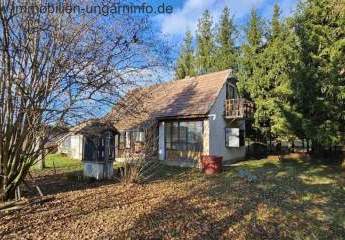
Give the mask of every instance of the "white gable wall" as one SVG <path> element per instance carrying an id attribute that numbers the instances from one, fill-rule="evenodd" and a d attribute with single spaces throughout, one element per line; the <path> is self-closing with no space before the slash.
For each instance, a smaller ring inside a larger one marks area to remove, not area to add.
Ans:
<path id="1" fill-rule="evenodd" d="M 83 136 L 81 135 L 67 135 L 63 141 L 59 144 L 58 148 L 58 152 L 66 154 L 73 159 L 82 160 L 83 152 Z"/>
<path id="2" fill-rule="evenodd" d="M 226 121 L 224 118 L 224 108 L 226 97 L 226 90 L 225 86 L 223 86 L 214 104 L 211 109 L 209 116 L 209 155 L 215 155 L 222 156 L 224 161 L 234 162 L 238 160 L 244 159 L 246 151 L 245 146 L 237 148 L 229 148 L 225 146 L 225 128 L 230 126 L 229 120 Z M 244 120 L 236 121 L 236 127 L 244 128 Z"/>

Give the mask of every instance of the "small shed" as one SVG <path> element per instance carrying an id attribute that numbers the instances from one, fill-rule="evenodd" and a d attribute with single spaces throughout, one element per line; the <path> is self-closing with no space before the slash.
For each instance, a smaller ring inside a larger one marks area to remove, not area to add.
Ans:
<path id="1" fill-rule="evenodd" d="M 108 179 L 112 178 L 113 174 L 113 163 L 115 159 L 115 135 L 117 132 L 115 128 L 111 124 L 107 124 L 100 121 L 92 120 L 80 124 L 72 130 L 74 134 L 82 136 L 82 159 L 84 167 L 84 176 L 88 177 L 92 177 L 98 180 L 104 179 Z"/>

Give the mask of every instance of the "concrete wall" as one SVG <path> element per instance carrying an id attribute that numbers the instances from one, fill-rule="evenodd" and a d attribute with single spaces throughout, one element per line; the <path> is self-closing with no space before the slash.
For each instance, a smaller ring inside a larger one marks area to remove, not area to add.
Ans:
<path id="1" fill-rule="evenodd" d="M 239 120 L 231 122 L 224 118 L 224 106 L 226 98 L 226 90 L 225 85 L 221 90 L 221 91 L 217 99 L 210 112 L 209 117 L 209 155 L 216 155 L 223 156 L 223 160 L 229 163 L 245 158 L 245 150 L 246 152 L 245 146 L 237 148 L 230 148 L 225 146 L 225 127 L 239 127 L 243 129 L 245 125 L 244 120 Z"/>
<path id="2" fill-rule="evenodd" d="M 83 172 L 84 176 L 94 178 L 98 180 L 107 179 L 111 179 L 113 176 L 113 162 L 102 163 L 90 162 L 84 162 L 84 168 Z"/>

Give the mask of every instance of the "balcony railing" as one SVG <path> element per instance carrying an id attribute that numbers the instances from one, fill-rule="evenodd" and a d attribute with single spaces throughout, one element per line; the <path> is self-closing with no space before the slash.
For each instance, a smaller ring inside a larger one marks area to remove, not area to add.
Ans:
<path id="1" fill-rule="evenodd" d="M 254 111 L 254 104 L 251 102 L 243 98 L 240 98 L 236 99 L 227 99 L 225 102 L 225 115 L 224 117 L 228 119 L 247 118 L 251 117 Z"/>

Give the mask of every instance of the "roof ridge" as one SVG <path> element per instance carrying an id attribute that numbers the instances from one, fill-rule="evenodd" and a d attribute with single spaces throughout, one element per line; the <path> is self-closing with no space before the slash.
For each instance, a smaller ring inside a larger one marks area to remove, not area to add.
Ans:
<path id="1" fill-rule="evenodd" d="M 180 82 L 187 82 L 191 81 L 200 80 L 200 78 L 204 78 L 208 76 L 208 75 L 219 74 L 228 71 L 230 75 L 232 71 L 232 69 L 225 69 L 220 71 L 212 72 L 200 75 L 192 76 L 191 76 L 188 78 L 177 79 L 169 80 L 165 82 L 155 83 L 151 85 L 141 87 L 144 89 L 148 89 L 152 87 L 167 85 Z"/>
<path id="2" fill-rule="evenodd" d="M 123 97 L 124 108 L 133 109 L 133 115 L 121 110 L 119 103 L 115 105 L 108 117 L 113 118 L 115 127 L 118 129 L 128 129 L 137 127 L 149 119 L 154 118 L 160 118 L 178 116 L 206 116 L 215 102 L 226 80 L 231 74 L 231 69 L 195 76 L 191 79 L 186 79 L 163 82 L 159 84 L 155 84 L 138 89 L 138 92 L 134 92 L 131 96 Z M 135 101 L 133 106 L 133 100 L 138 98 L 140 98 L 139 102 Z"/>

